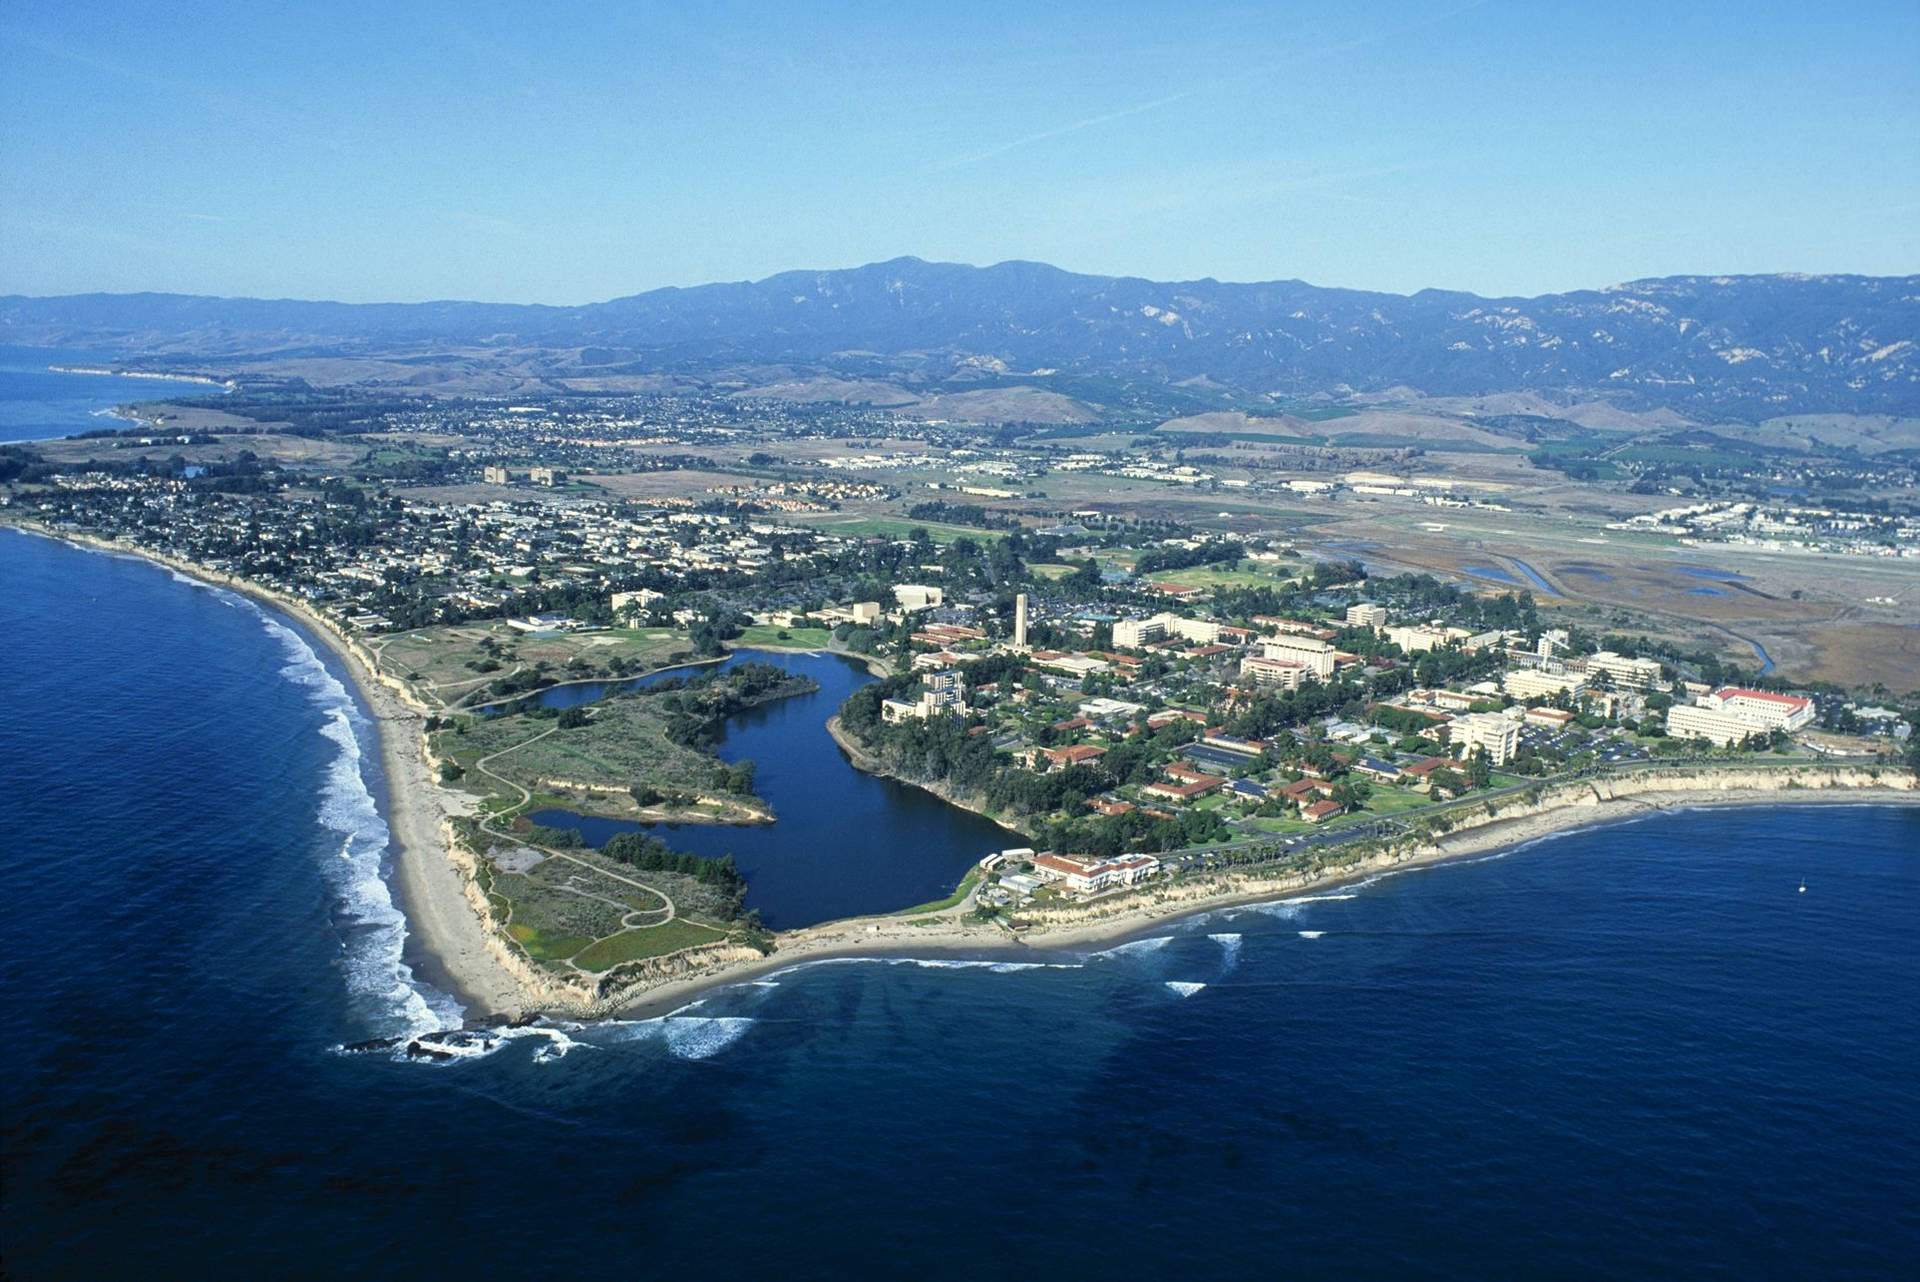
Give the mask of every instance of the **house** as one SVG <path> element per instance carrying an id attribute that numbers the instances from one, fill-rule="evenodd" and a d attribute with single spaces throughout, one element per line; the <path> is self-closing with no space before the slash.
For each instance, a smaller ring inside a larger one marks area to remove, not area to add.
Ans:
<path id="1" fill-rule="evenodd" d="M 1304 806 L 1311 803 L 1314 799 L 1326 796 L 1332 792 L 1333 785 L 1325 780 L 1308 778 L 1297 781 L 1281 786 L 1278 790 L 1282 796 L 1297 805 Z"/>
<path id="2" fill-rule="evenodd" d="M 1310 823 L 1320 823 L 1343 812 L 1344 807 L 1331 800 L 1324 800 L 1301 807 L 1301 818 Z"/>

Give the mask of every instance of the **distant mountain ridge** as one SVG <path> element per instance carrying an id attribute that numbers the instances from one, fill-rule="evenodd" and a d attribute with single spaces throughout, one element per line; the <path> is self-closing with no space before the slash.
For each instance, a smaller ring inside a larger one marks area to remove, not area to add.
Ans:
<path id="1" fill-rule="evenodd" d="M 764 280 L 662 289 L 581 307 L 474 303 L 348 304 L 153 294 L 0 298 L 0 338 L 15 342 L 127 342 L 164 334 L 171 350 L 232 358 L 300 343 L 355 352 L 417 353 L 452 347 L 538 349 L 557 367 L 689 372 L 745 366 L 806 366 L 869 377 L 1017 376 L 1043 370 L 1170 385 L 1198 380 L 1253 396 L 1347 395 L 1407 386 L 1436 397 L 1524 390 L 1602 398 L 1625 406 L 1748 419 L 1811 412 L 1920 414 L 1920 276 L 1786 275 L 1663 278 L 1527 299 L 1428 290 L 1409 296 L 1319 287 L 1292 280 L 1246 284 L 1080 275 L 1037 263 L 1009 262 L 983 268 L 902 258 L 852 269 L 783 273 Z"/>

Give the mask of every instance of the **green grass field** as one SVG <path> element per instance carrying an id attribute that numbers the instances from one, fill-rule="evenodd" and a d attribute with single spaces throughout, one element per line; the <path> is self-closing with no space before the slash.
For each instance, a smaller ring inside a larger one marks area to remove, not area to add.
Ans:
<path id="1" fill-rule="evenodd" d="M 1147 581 L 1172 583 L 1200 587 L 1273 587 L 1291 580 L 1297 576 L 1299 566 L 1291 564 L 1249 566 L 1243 563 L 1240 567 L 1229 569 L 1218 566 L 1203 566 L 1152 573 L 1143 576 Z"/>
<path id="2" fill-rule="evenodd" d="M 878 535 L 889 538 L 905 538 L 916 528 L 925 528 L 936 543 L 945 544 L 964 536 L 978 542 L 1001 539 L 1005 531 L 994 531 L 930 521 L 913 521 L 903 517 L 855 516 L 833 513 L 821 514 L 800 514 L 788 518 L 797 524 L 805 524 L 824 531 L 851 537 Z"/>
<path id="3" fill-rule="evenodd" d="M 726 938 L 724 931 L 680 918 L 659 926 L 627 931 L 595 941 L 572 956 L 573 963 L 583 970 L 599 973 L 625 962 L 663 955 L 691 947 L 718 942 Z"/>
<path id="4" fill-rule="evenodd" d="M 809 627 L 784 628 L 774 625 L 756 625 L 746 629 L 740 637 L 735 639 L 733 645 L 741 647 L 774 647 L 827 649 L 831 641 L 831 631 L 825 628 Z"/>
<path id="5" fill-rule="evenodd" d="M 954 892 L 944 898 L 901 910 L 901 915 L 917 915 L 930 913 L 954 907 L 964 900 L 981 879 L 982 875 L 981 870 L 977 867 L 970 869 Z"/>
<path id="6" fill-rule="evenodd" d="M 381 671 L 416 684 L 430 704 L 453 705 L 486 701 L 491 682 L 517 672 L 537 671 L 546 683 L 611 676 L 616 669 L 634 676 L 664 665 L 672 654 L 690 649 L 687 634 L 670 628 L 612 629 L 600 632 L 529 636 L 496 621 L 422 629 L 374 639 L 368 644 L 379 655 Z"/>
<path id="7" fill-rule="evenodd" d="M 464 719 L 463 732 L 443 728 L 431 737 L 434 752 L 458 761 L 468 772 L 462 783 L 471 788 L 499 792 L 501 786 L 475 768 L 479 760 L 502 752 L 487 768 L 496 774 L 541 795 L 543 780 L 559 780 L 619 791 L 644 782 L 664 792 L 711 793 L 715 761 L 705 754 L 674 744 L 665 737 L 667 714 L 652 696 L 632 695 L 603 700 L 595 704 L 586 725 L 559 730 L 554 719 L 512 714 Z M 564 803 L 578 808 L 578 799 Z"/>

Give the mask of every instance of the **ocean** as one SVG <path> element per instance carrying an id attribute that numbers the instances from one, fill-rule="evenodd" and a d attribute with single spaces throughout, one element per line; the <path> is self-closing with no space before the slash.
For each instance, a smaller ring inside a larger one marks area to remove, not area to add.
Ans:
<path id="1" fill-rule="evenodd" d="M 1004 961 L 872 961 L 811 964 L 733 987 L 664 1018 L 522 1030 L 473 1056 L 437 1065 L 343 1051 L 353 1041 L 458 1022 L 458 1002 L 423 980 L 388 887 L 383 787 L 367 721 L 332 657 L 284 619 L 153 566 L 0 529 L 0 794 L 10 801 L 0 881 L 6 917 L 0 1038 L 0 1243 L 10 1277 L 456 1276 L 503 1269 L 692 1276 L 770 1269 L 783 1278 L 1167 1277 L 1908 1277 L 1920 1259 L 1920 809 L 1781 806 L 1673 813 L 1261 907 L 1222 911 L 1117 947 Z"/>
<path id="2" fill-rule="evenodd" d="M 218 385 L 159 379 L 54 372 L 51 365 L 110 366 L 113 358 L 85 351 L 0 345 L 0 444 L 68 436 L 90 431 L 131 429 L 138 424 L 111 414 L 116 405 L 167 397 L 220 395 L 225 390 Z"/>

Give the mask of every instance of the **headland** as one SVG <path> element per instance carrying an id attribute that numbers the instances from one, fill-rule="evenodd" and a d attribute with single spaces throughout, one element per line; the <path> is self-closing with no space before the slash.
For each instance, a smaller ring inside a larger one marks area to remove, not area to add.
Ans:
<path id="1" fill-rule="evenodd" d="M 692 947 L 619 968 L 591 988 L 545 970 L 507 937 L 493 917 L 477 855 L 457 834 L 454 821 L 469 817 L 473 798 L 438 784 L 424 728 L 430 711 L 357 640 L 299 600 L 227 573 L 123 542 L 17 521 L 20 527 L 91 548 L 145 559 L 206 583 L 233 590 L 293 619 L 339 659 L 377 728 L 388 787 L 387 818 L 395 850 L 395 880 L 412 935 L 432 978 L 456 993 L 473 1017 L 548 1014 L 566 1017 L 665 1013 L 710 990 L 799 965 L 836 959 L 939 955 L 1011 959 L 1043 951 L 1108 945 L 1219 909 L 1280 899 L 1532 842 L 1555 833 L 1696 807 L 1767 804 L 1920 804 L 1915 775 L 1897 767 L 1799 762 L 1718 766 L 1643 766 L 1538 787 L 1460 811 L 1446 834 L 1424 842 L 1370 843 L 1344 853 L 1184 874 L 1115 893 L 1028 910 L 1015 928 L 973 917 L 971 893 L 942 908 L 845 919 L 775 934 L 767 951 L 729 945 Z M 884 773 L 838 726 L 828 726 L 853 768 Z M 952 804 L 979 808 L 930 788 Z"/>

